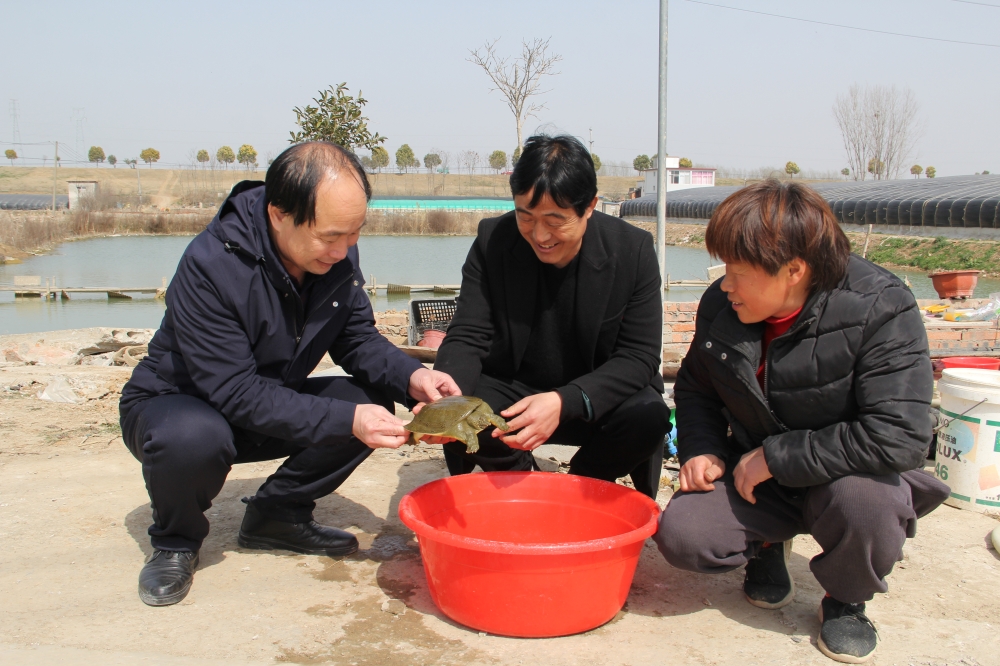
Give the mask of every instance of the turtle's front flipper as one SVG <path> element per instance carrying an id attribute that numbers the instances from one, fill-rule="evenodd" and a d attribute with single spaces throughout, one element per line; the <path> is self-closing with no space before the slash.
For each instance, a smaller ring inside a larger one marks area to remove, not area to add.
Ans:
<path id="1" fill-rule="evenodd" d="M 491 414 L 489 418 L 490 423 L 505 432 L 509 430 L 509 427 L 506 421 L 500 416 L 495 414 Z"/>

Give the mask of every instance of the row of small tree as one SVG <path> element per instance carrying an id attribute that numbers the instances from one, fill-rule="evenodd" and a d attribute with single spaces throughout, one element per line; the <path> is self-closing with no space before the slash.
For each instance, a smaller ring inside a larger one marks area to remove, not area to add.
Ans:
<path id="1" fill-rule="evenodd" d="M 239 162 L 249 171 L 258 168 L 258 153 L 251 144 L 243 144 L 235 153 L 230 146 L 222 146 L 216 152 L 216 160 L 226 168 L 234 162 Z M 93 163 L 97 166 L 106 161 L 115 168 L 118 160 L 114 154 L 107 155 L 101 146 L 91 146 L 88 152 L 88 161 Z M 146 148 L 139 153 L 139 160 L 145 162 L 149 167 L 160 159 L 160 152 L 154 148 Z M 196 160 L 203 165 L 211 161 L 208 150 L 202 149 L 197 151 Z M 12 161 L 18 157 L 15 151 L 9 149 L 5 151 L 6 158 Z M 123 162 L 133 168 L 137 165 L 138 160 L 126 158 Z"/>
<path id="2" fill-rule="evenodd" d="M 238 162 L 244 166 L 247 171 L 255 171 L 258 166 L 258 153 L 252 145 L 248 144 L 243 144 L 235 153 L 230 146 L 226 145 L 219 148 L 216 152 L 215 159 L 227 169 L 235 162 Z M 204 149 L 197 150 L 196 159 L 202 166 L 211 161 L 211 157 L 208 151 Z"/>
<path id="3" fill-rule="evenodd" d="M 450 173 L 449 154 L 436 151 L 425 154 L 421 162 L 409 144 L 403 144 L 395 151 L 395 165 L 398 171 L 405 173 L 410 169 L 424 167 L 430 173 Z M 514 149 L 509 158 L 506 152 L 498 149 L 491 152 L 484 162 L 498 174 L 514 167 L 520 156 L 520 147 Z M 371 155 L 360 157 L 363 166 L 368 170 L 378 172 L 389 166 L 389 152 L 379 145 L 371 148 Z M 471 173 L 483 163 L 483 159 L 478 152 L 469 150 L 457 154 L 460 167 Z M 598 155 L 592 154 L 595 170 L 600 170 L 601 162 Z"/>
<path id="4" fill-rule="evenodd" d="M 447 162 L 450 155 L 444 152 L 444 158 L 439 151 L 426 153 L 422 160 L 418 158 L 409 144 L 403 144 L 395 151 L 395 166 L 400 172 L 405 173 L 410 169 L 424 167 L 430 173 L 438 172 L 443 173 L 449 173 L 449 168 Z M 389 152 L 381 146 L 374 146 L 371 150 L 371 155 L 360 157 L 363 166 L 368 170 L 378 172 L 389 166 Z M 508 168 L 508 158 L 507 153 L 501 150 L 494 150 L 487 159 L 489 166 L 498 173 Z M 464 151 L 458 155 L 460 165 L 472 172 L 482 161 L 478 153 L 474 151 Z M 521 152 L 515 149 L 511 167 Z"/>
<path id="5" fill-rule="evenodd" d="M 633 161 L 633 168 L 637 171 L 644 171 L 653 167 L 653 160 L 647 154 L 640 154 Z M 686 157 L 682 157 L 679 161 L 679 168 L 692 168 L 693 164 L 692 160 Z M 595 165 L 597 169 L 601 168 L 599 158 L 595 156 Z"/>

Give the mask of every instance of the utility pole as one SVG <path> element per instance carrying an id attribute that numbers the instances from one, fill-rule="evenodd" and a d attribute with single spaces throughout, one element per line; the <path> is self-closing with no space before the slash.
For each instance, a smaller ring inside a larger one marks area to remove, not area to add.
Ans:
<path id="1" fill-rule="evenodd" d="M 15 99 L 10 99 L 10 110 L 12 126 L 12 143 L 20 145 L 22 141 L 19 126 L 19 116 L 18 101 Z"/>
<path id="2" fill-rule="evenodd" d="M 657 197 L 656 250 L 661 278 L 666 275 L 665 264 L 665 234 L 667 191 L 667 170 L 666 166 L 667 148 L 667 75 L 668 33 L 668 8 L 669 0 L 659 0 L 659 71 L 658 86 L 659 90 L 658 107 L 658 151 L 657 174 Z M 661 286 L 661 297 L 664 290 Z"/>
<path id="3" fill-rule="evenodd" d="M 591 153 L 593 153 L 593 132 L 592 128 L 589 128 L 589 148 Z"/>
<path id="4" fill-rule="evenodd" d="M 53 179 L 52 202 L 52 210 L 54 214 L 56 210 L 56 193 L 58 174 L 58 165 L 59 161 L 58 150 L 58 141 L 55 142 L 54 164 Z"/>
<path id="5" fill-rule="evenodd" d="M 138 206 L 141 207 L 142 192 L 141 189 L 141 182 L 138 165 L 134 163 L 133 166 L 136 171 L 138 187 Z"/>

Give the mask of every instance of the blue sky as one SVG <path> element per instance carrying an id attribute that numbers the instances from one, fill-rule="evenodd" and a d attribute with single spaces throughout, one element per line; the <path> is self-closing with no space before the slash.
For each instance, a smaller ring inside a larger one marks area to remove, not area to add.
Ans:
<path id="1" fill-rule="evenodd" d="M 147 145 L 160 149 L 163 163 L 188 163 L 195 149 L 251 143 L 263 157 L 282 151 L 294 126 L 293 106 L 308 104 L 321 88 L 343 81 L 369 99 L 370 127 L 387 136 L 390 153 L 405 141 L 421 156 L 431 149 L 511 152 L 516 142 L 513 118 L 480 69 L 465 61 L 469 50 L 499 36 L 501 50 L 514 51 L 522 38 L 550 37 L 552 49 L 563 56 L 558 75 L 548 80 L 547 109 L 525 126 L 556 128 L 586 138 L 593 127 L 594 150 L 605 161 L 630 161 L 638 153 L 653 153 L 656 144 L 657 2 L 650 0 L 589 1 L 425 2 L 56 2 L 7 0 L 2 9 L 4 63 L 0 70 L 0 141 L 12 141 L 9 99 L 17 99 L 22 141 L 61 141 L 64 159 L 77 157 L 77 118 L 83 120 L 83 151 L 95 144 L 120 157 L 134 157 Z M 846 161 L 831 109 L 835 97 L 853 83 L 908 85 L 916 94 L 924 127 L 914 159 L 947 175 L 1000 170 L 1000 88 L 997 84 L 1000 49 L 889 36 L 779 19 L 678 0 L 670 0 L 669 150 L 701 164 L 749 168 L 795 161 L 805 170 L 839 170 Z M 717 0 L 719 4 L 848 25 L 941 38 L 1000 44 L 1000 0 L 982 0 L 987 5 L 951 0 Z M 40 158 L 43 148 L 23 147 L 19 152 Z"/>

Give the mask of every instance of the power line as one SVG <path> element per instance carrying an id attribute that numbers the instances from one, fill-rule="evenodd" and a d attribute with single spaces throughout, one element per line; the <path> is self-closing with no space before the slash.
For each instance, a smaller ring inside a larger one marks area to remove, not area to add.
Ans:
<path id="1" fill-rule="evenodd" d="M 1000 9 L 1000 5 L 982 2 L 978 2 L 971 0 L 952 0 L 958 2 L 965 4 L 977 5 L 982 6 L 996 8 Z"/>
<path id="2" fill-rule="evenodd" d="M 1000 44 L 973 42 L 900 33 L 827 22 L 783 15 L 724 5 L 698 0 L 686 0 L 687 2 L 731 10 L 808 23 L 859 31 L 932 41 L 996 48 L 1000 48 Z"/>

